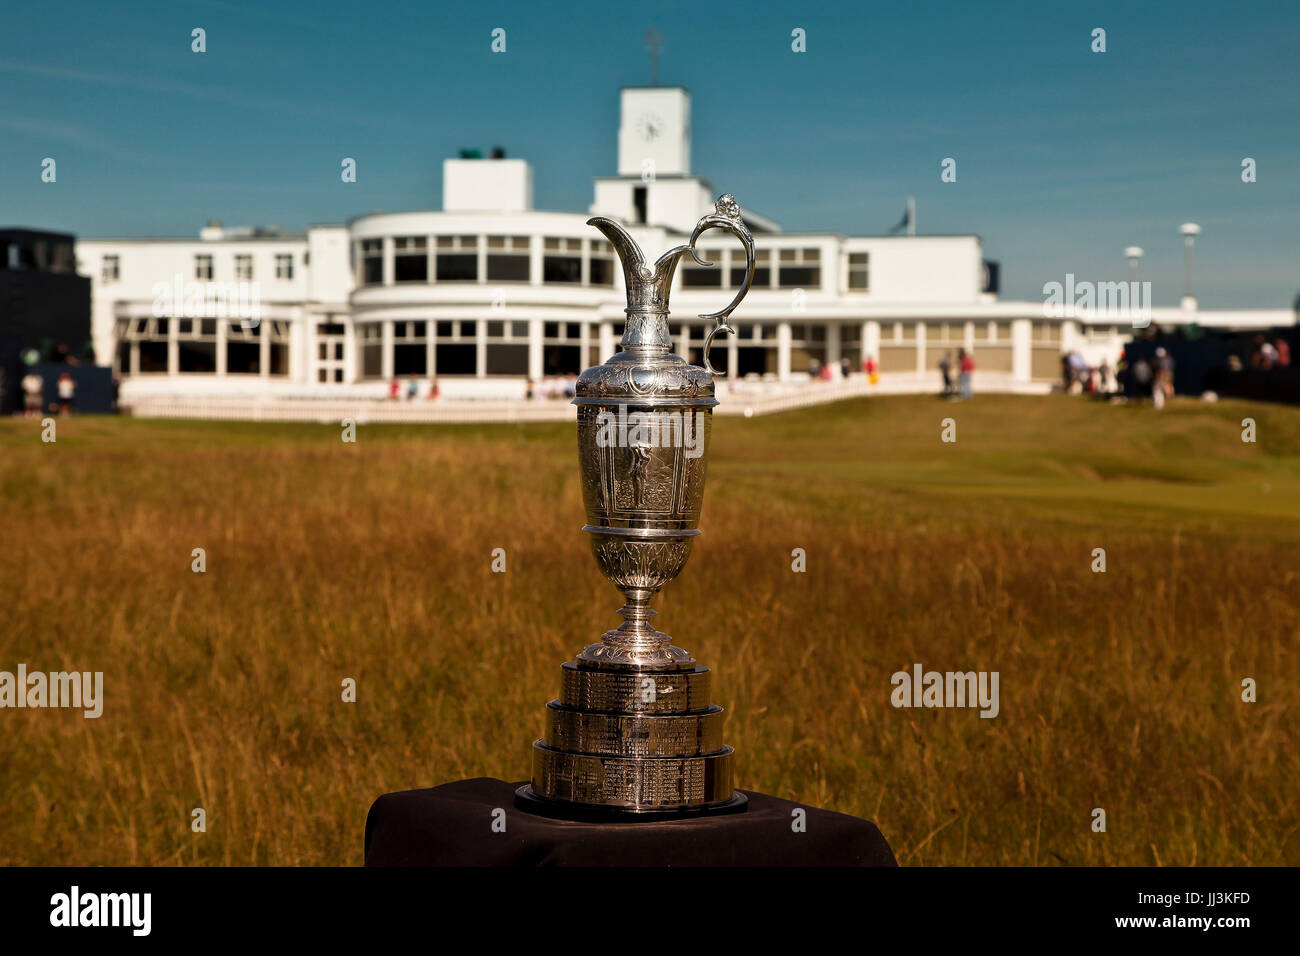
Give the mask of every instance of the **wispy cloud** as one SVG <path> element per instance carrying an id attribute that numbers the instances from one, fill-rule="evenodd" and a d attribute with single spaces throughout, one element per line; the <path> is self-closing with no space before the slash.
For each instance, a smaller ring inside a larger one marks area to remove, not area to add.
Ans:
<path id="1" fill-rule="evenodd" d="M 387 129 L 404 129 L 402 122 L 373 115 L 349 115 L 334 109 L 324 109 L 280 98 L 271 97 L 260 91 L 254 96 L 221 86 L 186 83 L 167 77 L 128 75 L 80 70 L 0 58 L 0 73 L 9 73 L 104 87 L 130 89 L 143 92 L 190 97 L 225 104 L 242 110 L 255 109 L 283 116 L 293 116 L 338 122 L 343 125 Z"/>
<path id="2" fill-rule="evenodd" d="M 42 118 L 0 113 L 0 128 L 47 141 L 103 154 L 137 164 L 148 161 L 148 157 L 136 151 L 123 148 L 101 134 L 85 127 L 63 123 Z"/>
<path id="3" fill-rule="evenodd" d="M 136 77 L 49 66 L 42 64 L 28 63 L 0 57 L 0 72 L 10 73 L 96 85 L 199 97 L 212 99 L 236 101 L 232 93 L 216 87 L 157 80 L 149 77 Z"/>

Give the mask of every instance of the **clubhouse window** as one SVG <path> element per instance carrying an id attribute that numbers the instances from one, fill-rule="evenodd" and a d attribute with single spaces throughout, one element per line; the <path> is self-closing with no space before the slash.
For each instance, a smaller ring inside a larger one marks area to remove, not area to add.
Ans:
<path id="1" fill-rule="evenodd" d="M 859 253 L 849 253 L 847 259 L 847 287 L 849 291 L 858 292 L 869 292 L 869 253 L 861 252 Z"/>
<path id="2" fill-rule="evenodd" d="M 168 372 L 169 318 L 138 318 L 131 320 L 119 320 L 117 326 L 121 348 L 121 373 L 130 373 L 130 346 L 134 342 L 138 355 L 138 372 L 143 373 L 164 373 Z"/>
<path id="3" fill-rule="evenodd" d="M 755 250 L 755 270 L 752 284 L 753 288 L 766 288 L 772 285 L 771 254 L 770 250 Z M 743 253 L 727 251 L 730 256 L 730 288 L 739 289 L 744 282 L 746 263 Z"/>
<path id="4" fill-rule="evenodd" d="M 543 326 L 543 346 L 542 355 L 543 375 L 548 376 L 578 374 L 582 371 L 581 323 L 546 322 Z"/>
<path id="5" fill-rule="evenodd" d="M 178 357 L 179 371 L 183 373 L 216 373 L 216 320 L 183 318 L 177 320 Z"/>
<path id="6" fill-rule="evenodd" d="M 544 242 L 543 273 L 543 282 L 550 283 L 579 284 L 582 280 L 582 239 L 546 238 Z"/>
<path id="7" fill-rule="evenodd" d="M 487 254 L 486 259 L 487 279 L 491 282 L 528 282 L 530 278 L 530 239 L 526 236 L 488 236 L 487 241 Z"/>
<path id="8" fill-rule="evenodd" d="M 529 350 L 527 342 L 527 323 L 490 320 L 486 323 L 486 375 L 520 376 L 528 374 L 529 364 Z M 516 336 L 515 332 L 523 332 Z"/>
<path id="9" fill-rule="evenodd" d="M 254 328 L 245 327 L 242 321 L 228 321 L 226 330 L 227 374 L 260 374 L 260 334 L 267 323 L 263 322 Z"/>
<path id="10" fill-rule="evenodd" d="M 394 376 L 422 376 L 428 373 L 428 321 L 396 321 L 393 328 L 394 350 Z"/>
<path id="11" fill-rule="evenodd" d="M 478 280 L 478 236 L 441 236 L 437 238 L 436 251 L 436 281 L 464 281 L 473 282 Z"/>
<path id="12" fill-rule="evenodd" d="M 359 323 L 356 328 L 360 346 L 362 369 L 362 378 L 379 378 L 382 374 L 382 323 Z"/>
<path id="13" fill-rule="evenodd" d="M 368 239 L 361 242 L 361 259 L 362 267 L 361 284 L 366 285 L 380 284 L 383 280 L 383 243 L 381 239 Z"/>
<path id="14" fill-rule="evenodd" d="M 779 253 L 779 262 L 777 278 L 778 288 L 801 288 L 816 287 L 820 285 L 820 252 L 817 248 L 781 249 Z"/>
<path id="15" fill-rule="evenodd" d="M 614 282 L 615 255 L 613 247 L 606 239 L 591 239 L 589 249 L 589 283 L 594 286 L 612 286 Z"/>
<path id="16" fill-rule="evenodd" d="M 394 281 L 399 283 L 428 281 L 428 264 L 427 241 L 425 237 L 399 237 L 394 239 Z"/>
<path id="17" fill-rule="evenodd" d="M 687 255 L 681 261 L 682 284 L 684 288 L 719 288 L 723 285 L 724 271 L 722 264 L 722 250 L 700 250 L 701 258 L 711 263 L 711 266 L 703 266 L 696 264 Z M 742 268 L 739 273 L 743 282 L 744 269 Z"/>

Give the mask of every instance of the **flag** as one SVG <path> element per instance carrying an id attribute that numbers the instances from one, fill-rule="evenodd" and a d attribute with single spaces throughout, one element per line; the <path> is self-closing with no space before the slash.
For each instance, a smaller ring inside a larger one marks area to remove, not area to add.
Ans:
<path id="1" fill-rule="evenodd" d="M 891 235 L 907 229 L 910 224 L 910 208 L 906 208 L 901 219 L 890 231 Z"/>

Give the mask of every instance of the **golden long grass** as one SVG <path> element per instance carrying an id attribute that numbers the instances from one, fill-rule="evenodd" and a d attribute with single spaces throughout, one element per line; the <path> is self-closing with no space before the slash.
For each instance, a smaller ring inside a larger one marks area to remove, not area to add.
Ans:
<path id="1" fill-rule="evenodd" d="M 716 419 L 702 536 L 684 573 L 658 600 L 658 625 L 712 668 L 741 787 L 875 819 L 903 864 L 1294 864 L 1300 861 L 1297 635 L 1300 631 L 1300 410 L 1236 403 L 1176 402 L 1163 413 L 1069 399 L 980 396 L 960 405 L 918 397 L 865 400 L 764 419 Z M 559 693 L 559 664 L 614 623 L 620 595 L 600 576 L 584 538 L 573 425 L 361 427 L 357 444 L 343 444 L 338 427 L 60 419 L 56 444 L 42 444 L 36 420 L 0 421 L 3 610 L 0 669 L 104 671 L 106 705 L 100 720 L 65 710 L 0 710 L 0 864 L 360 864 L 365 811 L 378 794 L 476 776 L 524 780 L 545 702 Z M 999 671 L 1001 713 L 892 708 L 890 674 L 918 662 L 927 669 Z M 1256 419 L 1259 443 L 1241 442 L 1241 418 Z M 955 418 L 958 442 L 940 442 L 940 419 Z M 206 549 L 207 573 L 191 572 L 192 549 Z M 1243 678 L 1258 682 L 1258 702 L 1241 701 Z M 508 571 L 491 572 L 492 549 L 505 548 Z M 807 573 L 791 571 L 792 549 L 806 549 Z M 193 808 L 207 811 L 207 832 L 191 832 Z M 340 699 L 346 677 L 357 680 L 357 703 Z M 1106 810 L 1107 832 L 1092 832 L 1093 808 Z M 1093 548 L 1105 548 L 1107 572 L 1093 573 Z"/>

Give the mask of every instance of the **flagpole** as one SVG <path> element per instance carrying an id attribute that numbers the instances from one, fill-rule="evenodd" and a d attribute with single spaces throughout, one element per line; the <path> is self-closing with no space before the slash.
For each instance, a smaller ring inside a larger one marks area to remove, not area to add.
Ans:
<path id="1" fill-rule="evenodd" d="M 907 201 L 908 223 L 908 235 L 914 237 L 916 234 L 916 223 L 915 202 L 914 197 L 909 196 Z"/>

